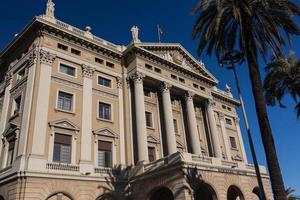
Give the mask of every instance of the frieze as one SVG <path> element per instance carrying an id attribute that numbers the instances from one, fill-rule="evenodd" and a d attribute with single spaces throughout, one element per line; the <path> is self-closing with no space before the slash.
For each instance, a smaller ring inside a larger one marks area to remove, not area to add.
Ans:
<path id="1" fill-rule="evenodd" d="M 53 81 L 59 84 L 61 84 L 65 86 L 74 88 L 75 89 L 81 89 L 84 87 L 80 84 L 76 83 L 70 81 L 64 80 L 60 78 L 52 76 L 51 79 Z"/>
<path id="2" fill-rule="evenodd" d="M 102 91 L 95 89 L 93 89 L 93 94 L 99 96 L 110 98 L 116 100 L 118 99 L 118 95 Z"/>

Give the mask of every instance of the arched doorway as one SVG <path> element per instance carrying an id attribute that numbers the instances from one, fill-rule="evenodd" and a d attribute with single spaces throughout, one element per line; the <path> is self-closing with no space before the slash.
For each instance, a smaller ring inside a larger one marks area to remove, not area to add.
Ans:
<path id="1" fill-rule="evenodd" d="M 205 183 L 201 183 L 198 188 L 200 188 L 196 191 L 195 196 L 195 200 L 217 200 L 217 196 L 215 191 L 214 190 L 209 184 Z"/>
<path id="2" fill-rule="evenodd" d="M 261 199 L 260 196 L 260 192 L 258 187 L 255 187 L 252 191 L 256 196 L 255 200 L 260 200 Z"/>
<path id="3" fill-rule="evenodd" d="M 57 193 L 56 193 L 52 195 L 51 195 L 45 200 L 74 200 L 70 197 L 71 196 L 64 193 L 60 192 L 59 192 Z"/>
<path id="4" fill-rule="evenodd" d="M 230 186 L 227 191 L 227 200 L 245 200 L 244 196 L 240 189 L 238 187 L 234 186 Z"/>
<path id="5" fill-rule="evenodd" d="M 104 194 L 102 195 L 95 200 L 115 200 L 115 199 L 112 194 Z"/>
<path id="6" fill-rule="evenodd" d="M 172 191 L 170 189 L 163 187 L 164 188 L 160 188 L 154 191 L 154 192 L 151 196 L 150 200 L 174 200 L 174 197 Z"/>

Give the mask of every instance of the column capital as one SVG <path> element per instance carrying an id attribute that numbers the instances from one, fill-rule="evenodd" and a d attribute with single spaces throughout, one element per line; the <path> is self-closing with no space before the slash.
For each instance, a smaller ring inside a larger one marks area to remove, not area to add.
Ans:
<path id="1" fill-rule="evenodd" d="M 81 65 L 82 69 L 82 76 L 88 78 L 92 78 L 95 71 L 96 70 L 92 67 L 84 64 Z"/>
<path id="2" fill-rule="evenodd" d="M 187 91 L 185 94 L 185 100 L 188 101 L 193 101 L 193 96 L 194 98 L 195 93 L 191 91 Z"/>
<path id="3" fill-rule="evenodd" d="M 206 106 L 210 108 L 216 105 L 215 101 L 212 99 L 208 99 L 206 103 Z"/>
<path id="4" fill-rule="evenodd" d="M 35 64 L 36 64 L 37 58 L 37 52 L 35 48 L 33 48 L 30 53 L 27 59 L 27 64 L 29 67 Z"/>
<path id="5" fill-rule="evenodd" d="M 123 86 L 123 81 L 122 77 L 116 77 L 117 84 L 117 88 L 121 89 Z"/>
<path id="6" fill-rule="evenodd" d="M 141 72 L 136 71 L 136 72 L 131 75 L 131 79 L 135 82 L 133 83 L 142 83 L 144 78 L 145 78 L 145 74 Z"/>
<path id="7" fill-rule="evenodd" d="M 225 114 L 222 112 L 218 112 L 218 113 L 220 120 L 225 121 Z"/>
<path id="8" fill-rule="evenodd" d="M 12 72 L 8 72 L 7 74 L 6 72 L 5 79 L 5 86 L 8 86 L 10 83 L 12 79 Z"/>
<path id="9" fill-rule="evenodd" d="M 55 59 L 56 59 L 56 55 L 44 50 L 40 50 L 40 62 L 48 65 L 52 65 Z"/>
<path id="10" fill-rule="evenodd" d="M 169 92 L 170 88 L 171 90 L 172 85 L 170 83 L 163 81 L 165 82 L 161 82 L 160 86 L 160 90 L 163 94 L 165 92 Z"/>

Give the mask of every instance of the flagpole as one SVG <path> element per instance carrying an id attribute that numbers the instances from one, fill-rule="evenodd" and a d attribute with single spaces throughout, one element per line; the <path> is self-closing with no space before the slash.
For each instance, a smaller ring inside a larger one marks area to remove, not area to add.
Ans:
<path id="1" fill-rule="evenodd" d="M 157 25 L 157 29 L 158 35 L 159 43 L 161 43 L 160 32 L 160 28 L 158 23 Z"/>

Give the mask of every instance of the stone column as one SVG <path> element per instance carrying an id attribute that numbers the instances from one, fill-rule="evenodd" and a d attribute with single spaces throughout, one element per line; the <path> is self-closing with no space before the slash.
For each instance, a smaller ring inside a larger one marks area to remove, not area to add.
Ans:
<path id="1" fill-rule="evenodd" d="M 125 156 L 126 149 L 125 148 L 125 133 L 124 116 L 124 109 L 123 92 L 123 80 L 121 77 L 117 77 L 117 86 L 118 90 L 119 106 L 119 125 L 120 135 L 119 139 L 120 143 L 119 149 L 120 153 L 120 162 L 121 166 L 125 166 L 126 165 Z"/>
<path id="2" fill-rule="evenodd" d="M 3 102 L 2 108 L 2 112 L 0 113 L 1 117 L 0 124 L 0 141 L 2 138 L 2 135 L 6 128 L 8 113 L 9 104 L 10 98 L 10 91 L 12 87 L 12 75 L 11 73 L 7 73 L 5 77 L 5 90 Z M 5 151 L 5 143 L 0 142 L 0 156 L 3 155 L 4 155 Z M 6 159 L 4 158 L 6 157 L 2 156 L 2 159 Z M 1 164 L 1 161 L 6 162 L 3 160 L 0 160 L 0 162 Z M 1 169 L 1 165 L 0 165 L 0 169 Z"/>
<path id="3" fill-rule="evenodd" d="M 240 118 L 236 117 L 234 120 L 236 127 L 239 141 L 241 150 L 242 152 L 243 159 L 244 163 L 248 164 L 246 163 L 248 163 L 247 158 L 247 157 L 244 144 L 242 135 L 241 130 L 239 123 L 240 123 Z"/>
<path id="4" fill-rule="evenodd" d="M 147 140 L 146 123 L 145 110 L 144 93 L 143 84 L 143 80 L 145 76 L 143 73 L 139 72 L 135 72 L 132 76 L 133 82 L 134 80 L 135 101 L 136 122 L 137 139 L 138 153 L 138 161 L 148 161 L 148 147 Z"/>
<path id="5" fill-rule="evenodd" d="M 29 57 L 27 62 L 28 70 L 27 76 L 26 93 L 24 99 L 24 106 L 22 114 L 22 120 L 21 126 L 19 144 L 16 161 L 15 162 L 17 163 L 19 170 L 24 170 L 25 168 L 25 159 L 26 147 L 28 135 L 30 119 L 32 113 L 31 112 L 33 96 L 34 85 L 36 69 L 37 53 L 36 49 L 33 49 Z"/>
<path id="6" fill-rule="evenodd" d="M 160 90 L 161 88 L 163 107 L 164 117 L 166 132 L 167 146 L 168 150 L 168 154 L 170 155 L 177 152 L 176 137 L 174 129 L 173 116 L 171 100 L 170 93 L 171 84 L 170 84 L 166 82 L 162 82 Z"/>
<path id="7" fill-rule="evenodd" d="M 33 134 L 33 146 L 31 154 L 29 159 L 28 166 L 29 169 L 44 170 L 46 165 L 45 152 L 45 145 L 47 132 L 48 120 L 48 115 L 50 95 L 51 77 L 52 69 L 52 65 L 57 55 L 52 54 L 49 52 L 42 50 L 40 52 L 40 68 L 39 79 L 37 83 L 38 87 L 37 93 L 37 97 L 35 117 L 34 125 Z"/>
<path id="8" fill-rule="evenodd" d="M 192 152 L 193 154 L 202 155 L 200 141 L 200 136 L 197 127 L 197 123 L 194 105 L 193 101 L 194 93 L 193 93 L 189 91 L 185 94 L 186 105 L 188 121 L 189 137 L 191 142 L 192 148 Z"/>
<path id="9" fill-rule="evenodd" d="M 219 115 L 221 128 L 223 135 L 224 139 L 225 147 L 226 156 L 229 161 L 232 161 L 231 150 L 231 148 L 229 144 L 229 137 L 226 129 L 225 122 L 225 117 L 224 113 L 220 112 L 219 111 Z"/>
<path id="10" fill-rule="evenodd" d="M 213 101 L 211 100 L 210 99 L 207 103 L 207 113 L 210 130 L 213 145 L 214 153 L 215 157 L 220 158 L 222 158 L 222 153 L 220 145 L 219 136 L 218 129 L 217 131 L 216 121 L 214 116 L 214 112 L 212 107 L 213 105 Z"/>
<path id="11" fill-rule="evenodd" d="M 90 171 L 93 170 L 92 159 L 91 152 L 92 154 L 92 149 L 91 147 L 93 143 L 92 142 L 92 94 L 93 80 L 93 76 L 95 69 L 87 65 L 83 64 L 82 65 L 83 87 L 83 92 L 82 113 L 82 119 L 81 140 L 81 146 L 80 165 L 80 169 L 84 172 Z"/>

